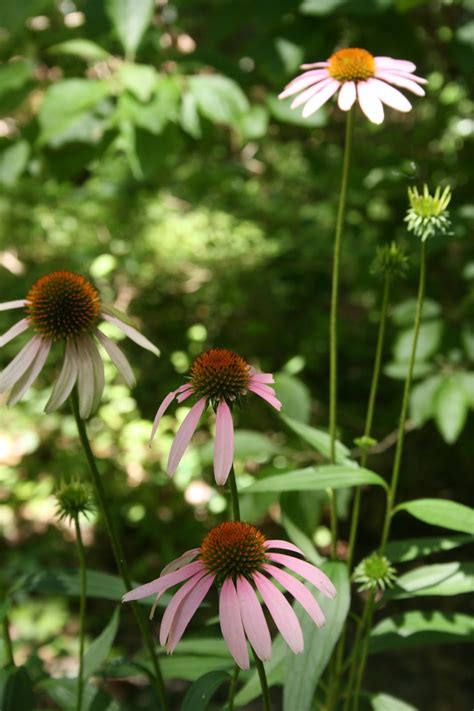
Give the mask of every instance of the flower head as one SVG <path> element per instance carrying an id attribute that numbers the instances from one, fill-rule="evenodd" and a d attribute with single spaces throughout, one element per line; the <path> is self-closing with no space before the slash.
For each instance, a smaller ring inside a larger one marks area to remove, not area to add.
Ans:
<path id="1" fill-rule="evenodd" d="M 307 117 L 314 113 L 334 95 L 338 92 L 338 107 L 344 111 L 348 111 L 357 99 L 361 109 L 370 121 L 376 124 L 382 123 L 384 118 L 383 104 L 402 112 L 411 111 L 411 104 L 401 92 L 393 87 L 398 86 L 420 96 L 424 96 L 424 91 L 419 84 L 426 84 L 426 80 L 413 74 L 416 67 L 412 62 L 383 56 L 373 57 L 366 49 L 354 48 L 346 48 L 337 51 L 326 61 L 301 65 L 306 71 L 291 81 L 279 96 L 280 100 L 295 95 L 291 108 L 296 108 L 304 104 L 302 116 Z"/>
<path id="2" fill-rule="evenodd" d="M 392 277 L 399 276 L 404 277 L 408 266 L 408 259 L 403 248 L 393 241 L 390 243 L 377 248 L 375 257 L 371 265 L 371 273 L 385 275 Z"/>
<path id="3" fill-rule="evenodd" d="M 12 389 L 7 404 L 12 405 L 18 402 L 36 379 L 44 367 L 52 345 L 56 342 L 63 342 L 65 350 L 63 364 L 45 409 L 48 413 L 60 407 L 68 397 L 76 383 L 78 387 L 80 416 L 86 420 L 99 405 L 105 383 L 103 364 L 97 345 L 101 344 L 129 386 L 134 386 L 135 379 L 129 362 L 118 346 L 98 328 L 100 318 L 113 324 L 139 345 L 158 355 L 158 349 L 129 323 L 126 316 L 112 307 L 102 304 L 99 293 L 83 276 L 67 271 L 56 271 L 40 278 L 32 285 L 25 299 L 0 303 L 0 311 L 23 308 L 25 316 L 0 337 L 0 348 L 28 329 L 32 329 L 35 334 L 0 374 L 0 393 Z"/>
<path id="4" fill-rule="evenodd" d="M 373 553 L 361 561 L 354 571 L 353 576 L 354 582 L 359 583 L 359 591 L 368 590 L 384 590 L 388 587 L 391 588 L 396 580 L 396 569 L 391 565 L 389 560 L 384 556 L 377 553 Z"/>
<path id="5" fill-rule="evenodd" d="M 83 515 L 87 518 L 95 509 L 90 488 L 78 479 L 73 479 L 68 482 L 62 482 L 56 492 L 57 509 L 57 513 L 59 520 L 68 519 L 72 521 L 77 519 L 79 515 Z"/>
<path id="6" fill-rule="evenodd" d="M 184 583 L 171 599 L 163 615 L 160 630 L 160 642 L 172 654 L 190 621 L 213 584 L 219 588 L 219 615 L 222 634 L 236 663 L 243 669 L 249 669 L 248 640 L 259 658 L 266 662 L 271 656 L 271 639 L 267 623 L 257 593 L 261 595 L 264 603 L 277 628 L 294 653 L 302 653 L 304 645 L 302 630 L 293 608 L 272 580 L 279 584 L 297 600 L 319 628 L 324 624 L 324 614 L 310 591 L 300 580 L 283 569 L 287 568 L 315 586 L 325 597 L 334 598 L 337 590 L 329 579 L 321 570 L 293 554 L 303 555 L 302 551 L 291 543 L 281 540 L 266 540 L 262 533 L 250 524 L 233 521 L 220 524 L 209 532 L 199 548 L 188 551 L 165 568 L 159 578 L 127 593 L 123 598 L 124 602 L 156 595 L 154 608 L 165 591 L 179 583 Z M 279 553 L 278 550 L 290 551 L 291 555 Z"/>
<path id="7" fill-rule="evenodd" d="M 216 348 L 207 351 L 198 356 L 191 367 L 188 382 L 166 396 L 157 411 L 153 425 L 151 439 L 155 436 L 161 418 L 175 397 L 179 403 L 193 395 L 198 398 L 183 422 L 177 433 L 170 451 L 167 467 L 168 475 L 173 475 L 193 435 L 203 411 L 210 404 L 216 413 L 216 428 L 214 458 L 214 470 L 216 482 L 221 485 L 225 484 L 232 465 L 234 445 L 233 423 L 231 409 L 235 403 L 241 404 L 243 398 L 250 390 L 271 404 L 276 409 L 281 410 L 281 403 L 275 396 L 275 392 L 268 384 L 274 382 L 273 375 L 266 373 L 258 373 L 241 357 L 228 349 Z"/>
<path id="8" fill-rule="evenodd" d="M 429 238 L 438 234 L 442 235 L 450 233 L 451 223 L 448 210 L 447 209 L 452 197 L 451 189 L 448 185 L 442 192 L 440 186 L 437 187 L 434 195 L 430 195 L 428 187 L 425 183 L 422 194 L 418 191 L 417 187 L 408 188 L 408 194 L 410 207 L 405 218 L 408 230 L 413 232 L 424 241 Z"/>

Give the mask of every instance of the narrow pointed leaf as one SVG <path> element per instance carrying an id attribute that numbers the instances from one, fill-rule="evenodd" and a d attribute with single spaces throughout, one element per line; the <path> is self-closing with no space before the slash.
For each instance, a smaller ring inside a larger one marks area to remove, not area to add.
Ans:
<path id="1" fill-rule="evenodd" d="M 267 477 L 257 481 L 245 490 L 245 493 L 297 491 L 311 491 L 324 490 L 328 488 L 338 489 L 348 487 L 367 485 L 377 485 L 387 489 L 386 482 L 378 475 L 368 470 L 345 465 L 326 465 L 318 467 L 310 467 Z"/>
<path id="2" fill-rule="evenodd" d="M 419 499 L 401 503 L 395 510 L 395 512 L 406 511 L 414 517 L 426 523 L 471 535 L 474 535 L 474 510 L 467 506 L 453 501 L 442 499 Z"/>
<path id="3" fill-rule="evenodd" d="M 230 680 L 229 674 L 224 671 L 212 671 L 198 678 L 188 690 L 181 706 L 181 711 L 203 711 L 207 708 L 210 701 L 215 693 L 224 682 Z"/>

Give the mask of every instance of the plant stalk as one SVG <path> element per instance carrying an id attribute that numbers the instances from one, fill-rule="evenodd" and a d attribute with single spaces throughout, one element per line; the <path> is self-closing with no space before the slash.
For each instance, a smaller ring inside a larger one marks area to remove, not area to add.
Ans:
<path id="1" fill-rule="evenodd" d="M 232 516 L 232 520 L 237 521 L 241 521 L 240 514 L 240 508 L 239 501 L 238 492 L 235 474 L 234 467 L 232 464 L 228 479 L 230 495 L 231 512 Z"/>
<path id="2" fill-rule="evenodd" d="M 79 668 L 77 684 L 77 692 L 76 707 L 77 711 L 81 711 L 82 707 L 84 680 L 84 658 L 85 624 L 86 601 L 87 591 L 87 578 L 86 559 L 79 521 L 79 516 L 75 515 L 74 521 L 80 570 L 80 618 L 79 641 Z"/>

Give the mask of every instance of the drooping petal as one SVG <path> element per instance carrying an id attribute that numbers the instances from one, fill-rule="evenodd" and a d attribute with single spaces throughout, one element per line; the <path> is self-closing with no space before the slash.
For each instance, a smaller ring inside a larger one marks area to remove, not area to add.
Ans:
<path id="1" fill-rule="evenodd" d="M 374 57 L 376 69 L 381 68 L 391 70 L 391 69 L 406 72 L 412 72 L 416 70 L 416 66 L 412 61 L 394 59 L 390 57 L 381 56 Z"/>
<path id="2" fill-rule="evenodd" d="M 0 303 L 0 311 L 12 310 L 14 309 L 21 308 L 27 305 L 27 303 L 28 303 L 26 299 L 19 299 L 21 300 L 16 300 L 5 302 Z"/>
<path id="3" fill-rule="evenodd" d="M 268 627 L 262 608 L 254 590 L 247 580 L 242 576 L 237 577 L 237 596 L 239 601 L 241 617 L 245 633 L 258 657 L 263 661 L 268 661 L 271 657 L 272 646 L 271 643 L 271 638 Z"/>
<path id="4" fill-rule="evenodd" d="M 273 374 L 269 373 L 263 373 L 253 372 L 249 381 L 258 384 L 271 384 L 275 382 Z"/>
<path id="5" fill-rule="evenodd" d="M 223 486 L 226 482 L 232 465 L 234 452 L 234 433 L 232 415 L 229 407 L 225 401 L 221 401 L 217 407 L 216 420 L 216 429 L 214 451 L 214 471 L 215 479 L 217 484 Z"/>
<path id="6" fill-rule="evenodd" d="M 303 636 L 300 624 L 293 609 L 284 596 L 265 576 L 256 571 L 253 575 L 253 579 L 278 629 L 283 637 L 294 653 L 302 653 L 304 646 Z"/>
<path id="7" fill-rule="evenodd" d="M 161 419 L 163 415 L 166 411 L 176 395 L 177 391 L 173 391 L 168 393 L 160 405 L 155 416 L 150 437 L 150 445 L 155 435 Z"/>
<path id="8" fill-rule="evenodd" d="M 248 390 L 253 392 L 260 397 L 265 400 L 275 408 L 279 411 L 282 407 L 282 403 L 275 397 L 274 390 L 266 385 L 261 384 L 250 383 L 248 386 Z"/>
<path id="9" fill-rule="evenodd" d="M 179 607 L 183 601 L 201 579 L 207 574 L 207 570 L 203 569 L 187 581 L 173 596 L 167 606 L 163 616 L 160 628 L 160 634 L 159 638 L 161 646 L 165 646 L 169 636 L 171 627 Z"/>
<path id="10" fill-rule="evenodd" d="M 162 576 L 180 569 L 196 558 L 200 551 L 200 547 L 188 550 L 179 557 L 168 564 L 163 568 L 161 572 L 161 576 Z"/>
<path id="11" fill-rule="evenodd" d="M 270 550 L 275 549 L 288 550 L 299 554 L 304 556 L 303 551 L 295 545 L 285 540 L 275 539 L 267 539 L 263 545 Z"/>
<path id="12" fill-rule="evenodd" d="M 167 467 L 167 472 L 169 476 L 173 475 L 191 439 L 198 424 L 200 418 L 206 406 L 206 399 L 202 398 L 196 403 L 195 403 L 183 421 L 175 437 L 170 452 Z"/>
<path id="13" fill-rule="evenodd" d="M 300 65 L 300 68 L 304 69 L 308 69 L 322 67 L 328 67 L 330 62 L 326 61 L 321 61 L 319 62 L 311 63 L 307 63 Z"/>
<path id="14" fill-rule="evenodd" d="M 182 636 L 186 628 L 197 609 L 206 595 L 215 578 L 215 574 L 208 574 L 199 581 L 187 596 L 179 607 L 173 620 L 167 643 L 167 649 L 168 653 L 172 653 Z"/>
<path id="15" fill-rule="evenodd" d="M 27 330 L 30 324 L 28 319 L 24 318 L 19 321 L 15 324 L 7 331 L 0 337 L 0 348 L 2 347 L 26 330 Z"/>
<path id="16" fill-rule="evenodd" d="M 129 387 L 133 387 L 136 383 L 135 377 L 130 364 L 125 355 L 116 343 L 114 342 L 98 329 L 96 329 L 95 334 L 99 342 L 104 348 L 110 358 L 115 365 Z"/>
<path id="17" fill-rule="evenodd" d="M 41 336 L 35 335 L 18 353 L 5 369 L 0 373 L 0 393 L 4 392 L 14 385 L 18 381 L 33 362 L 41 346 L 42 340 Z"/>
<path id="18" fill-rule="evenodd" d="M 382 103 L 376 93 L 374 88 L 369 85 L 367 81 L 360 81 L 357 86 L 357 91 L 359 103 L 362 111 L 371 122 L 375 124 L 382 124 L 384 117 L 384 112 Z"/>
<path id="19" fill-rule="evenodd" d="M 160 355 L 159 349 L 153 344 L 135 328 L 116 317 L 108 313 L 102 312 L 102 317 L 107 321 L 113 324 L 129 337 L 134 342 L 158 356 Z"/>
<path id="20" fill-rule="evenodd" d="M 425 91 L 419 84 L 415 82 L 413 77 L 407 78 L 403 76 L 392 73 L 386 72 L 378 72 L 375 77 L 400 87 L 406 89 L 419 96 L 425 96 Z"/>
<path id="21" fill-rule="evenodd" d="M 275 566 L 269 565 L 263 565 L 264 570 L 271 575 L 298 601 L 315 623 L 319 627 L 323 626 L 325 621 L 325 616 L 319 605 L 309 590 L 297 579 L 291 575 Z"/>
<path id="22" fill-rule="evenodd" d="M 187 389 L 182 391 L 178 394 L 176 400 L 177 398 L 178 403 L 180 403 L 184 401 L 191 396 L 194 392 L 193 388 L 189 385 Z"/>
<path id="23" fill-rule="evenodd" d="M 302 576 L 314 585 L 327 597 L 334 598 L 337 593 L 336 589 L 330 579 L 318 568 L 307 562 L 288 555 L 276 553 L 268 553 L 267 558 L 270 560 L 283 565 Z"/>
<path id="24" fill-rule="evenodd" d="M 340 109 L 344 111 L 348 111 L 353 105 L 356 99 L 356 87 L 355 82 L 351 81 L 346 81 L 342 86 L 338 96 L 338 105 Z"/>
<path id="25" fill-rule="evenodd" d="M 279 99 L 284 99 L 297 93 L 305 89 L 315 83 L 329 76 L 326 69 L 306 72 L 298 76 L 290 82 L 287 85 L 284 89 L 278 96 Z"/>
<path id="26" fill-rule="evenodd" d="M 77 380 L 78 370 L 77 358 L 75 345 L 73 339 L 68 339 L 66 344 L 65 355 L 61 371 L 55 382 L 49 399 L 45 407 L 45 412 L 49 413 L 59 408 L 66 400 L 69 396 Z"/>
<path id="27" fill-rule="evenodd" d="M 334 79 L 330 83 L 325 86 L 314 98 L 310 99 L 304 107 L 302 113 L 302 117 L 306 118 L 314 113 L 336 93 L 340 86 L 340 82 Z"/>
<path id="28" fill-rule="evenodd" d="M 141 599 L 156 594 L 164 593 L 168 589 L 173 586 L 188 579 L 201 570 L 205 569 L 203 561 L 196 561 L 186 565 L 178 570 L 159 577 L 152 581 L 136 588 L 128 592 L 123 596 L 122 601 L 125 602 Z"/>
<path id="29" fill-rule="evenodd" d="M 51 346 L 51 340 L 43 339 L 37 354 L 33 362 L 24 374 L 14 385 L 6 404 L 13 407 L 22 397 L 41 372 L 49 354 Z"/>
<path id="30" fill-rule="evenodd" d="M 309 87 L 309 88 L 297 95 L 290 105 L 290 109 L 294 109 L 305 103 L 314 97 L 318 93 L 326 86 L 333 81 L 330 77 L 327 77 L 314 84 Z"/>
<path id="31" fill-rule="evenodd" d="M 412 106 L 411 104 L 402 93 L 385 82 L 378 79 L 373 78 L 368 80 L 369 84 L 374 87 L 379 98 L 383 103 L 401 112 L 407 112 L 411 110 Z"/>
<path id="32" fill-rule="evenodd" d="M 91 407 L 91 413 L 96 411 L 101 401 L 105 384 L 104 368 L 103 363 L 96 345 L 92 337 L 88 335 L 84 335 L 81 340 L 89 353 L 93 369 L 94 386 L 92 406 Z"/>
<path id="33" fill-rule="evenodd" d="M 82 419 L 86 419 L 91 415 L 94 397 L 94 389 L 95 385 L 94 378 L 94 369 L 92 360 L 88 348 L 80 341 L 76 341 L 76 348 L 78 367 L 77 389 L 79 402 L 79 414 Z"/>
<path id="34" fill-rule="evenodd" d="M 249 659 L 247 646 L 241 614 L 238 596 L 232 579 L 228 578 L 223 582 L 219 597 L 219 615 L 221 630 L 225 641 L 234 660 L 241 669 L 249 669 Z"/>

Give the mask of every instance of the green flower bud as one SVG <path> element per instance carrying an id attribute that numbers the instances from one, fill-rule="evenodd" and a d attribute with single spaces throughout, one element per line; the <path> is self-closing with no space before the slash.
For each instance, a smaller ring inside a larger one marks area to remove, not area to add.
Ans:
<path id="1" fill-rule="evenodd" d="M 80 514 L 88 517 L 95 509 L 89 487 L 78 479 L 73 479 L 68 482 L 62 482 L 56 492 L 57 508 L 57 513 L 59 520 L 63 520 L 68 519 L 72 521 L 76 520 Z"/>
<path id="2" fill-rule="evenodd" d="M 434 195 L 430 195 L 428 187 L 425 183 L 421 195 L 416 187 L 408 188 L 408 194 L 410 207 L 404 220 L 407 222 L 407 230 L 413 232 L 423 241 L 438 234 L 441 235 L 451 234 L 451 221 L 447 209 L 452 197 L 451 189 L 448 185 L 442 192 L 440 186 L 437 187 Z"/>
<path id="3" fill-rule="evenodd" d="M 393 242 L 377 248 L 376 255 L 371 266 L 371 273 L 393 276 L 404 276 L 408 266 L 408 259 L 402 247 Z"/>
<path id="4" fill-rule="evenodd" d="M 355 570 L 352 577 L 354 582 L 359 583 L 358 591 L 369 590 L 384 590 L 392 587 L 396 579 L 396 569 L 392 567 L 388 559 L 384 556 L 377 553 L 373 553 L 361 561 Z"/>

